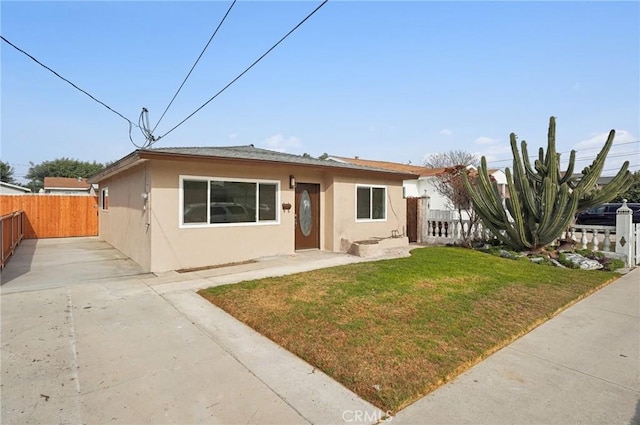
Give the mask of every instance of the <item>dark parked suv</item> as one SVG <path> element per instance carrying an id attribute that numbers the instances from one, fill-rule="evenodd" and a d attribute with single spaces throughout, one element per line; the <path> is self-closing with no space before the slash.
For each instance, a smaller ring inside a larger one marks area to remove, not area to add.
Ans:
<path id="1" fill-rule="evenodd" d="M 622 205 L 622 203 L 608 203 L 590 208 L 585 211 L 578 213 L 576 217 L 576 224 L 591 225 L 599 225 L 616 226 L 616 212 Z M 633 210 L 633 223 L 640 223 L 640 203 L 628 203 L 627 206 Z"/>

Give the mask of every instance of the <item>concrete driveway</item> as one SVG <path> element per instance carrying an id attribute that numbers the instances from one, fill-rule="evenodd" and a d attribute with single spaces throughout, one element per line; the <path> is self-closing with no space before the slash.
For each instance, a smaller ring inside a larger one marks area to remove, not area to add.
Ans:
<path id="1" fill-rule="evenodd" d="M 94 423 L 148 424 L 171 423 L 265 424 L 338 423 L 344 409 L 376 410 L 321 373 L 230 318 L 186 287 L 211 284 L 203 276 L 167 274 L 160 278 L 145 273 L 115 249 L 94 237 L 53 240 L 25 240 L 2 274 L 1 304 L 2 332 L 1 361 L 2 424 L 58 423 L 63 424 Z M 235 357 L 201 325 L 196 324 L 171 303 L 180 302 L 182 309 L 208 316 L 210 329 L 222 328 L 217 337 L 239 344 L 241 359 Z M 243 360 L 255 368 L 269 371 L 265 378 L 245 366 Z M 163 298 L 149 283 L 158 285 L 172 298 Z M 175 283 L 185 281 L 184 289 Z"/>

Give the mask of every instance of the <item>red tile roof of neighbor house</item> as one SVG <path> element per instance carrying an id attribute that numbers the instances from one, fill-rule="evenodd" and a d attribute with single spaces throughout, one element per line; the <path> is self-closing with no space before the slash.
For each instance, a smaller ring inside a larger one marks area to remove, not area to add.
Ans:
<path id="1" fill-rule="evenodd" d="M 445 168 L 432 168 L 421 166 L 383 161 L 367 160 L 357 158 L 350 158 L 331 155 L 330 158 L 334 158 L 335 160 L 342 161 L 356 165 L 366 166 L 385 169 L 419 175 L 421 177 L 427 177 L 434 176 L 443 172 Z"/>
<path id="2" fill-rule="evenodd" d="M 44 177 L 44 188 L 46 189 L 50 188 L 65 189 L 80 189 L 89 190 L 91 186 L 88 182 L 86 178 L 78 178 L 56 177 Z"/>

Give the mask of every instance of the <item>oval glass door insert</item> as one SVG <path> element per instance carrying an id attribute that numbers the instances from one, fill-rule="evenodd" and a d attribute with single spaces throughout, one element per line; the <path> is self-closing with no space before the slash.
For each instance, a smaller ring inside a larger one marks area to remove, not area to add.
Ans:
<path id="1" fill-rule="evenodd" d="M 308 191 L 304 190 L 301 195 L 300 199 L 299 214 L 299 219 L 300 227 L 302 234 L 306 237 L 311 234 L 312 226 L 312 221 L 311 200 Z"/>

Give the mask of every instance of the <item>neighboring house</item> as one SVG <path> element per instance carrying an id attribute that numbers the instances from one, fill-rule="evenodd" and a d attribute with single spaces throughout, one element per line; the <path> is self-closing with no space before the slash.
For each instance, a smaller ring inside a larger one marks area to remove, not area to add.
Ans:
<path id="1" fill-rule="evenodd" d="M 318 249 L 337 252 L 349 250 L 352 242 L 402 235 L 405 227 L 405 203 L 402 197 L 402 181 L 411 177 L 408 173 L 303 157 L 248 146 L 230 147 L 157 148 L 137 150 L 117 161 L 88 181 L 99 184 L 100 214 L 99 236 L 151 272 L 187 269 L 245 261 L 266 256 L 289 254 L 305 249 Z"/>
<path id="2" fill-rule="evenodd" d="M 446 168 L 435 168 L 390 162 L 360 159 L 359 157 L 351 158 L 336 156 L 329 156 L 328 159 L 345 163 L 386 169 L 408 173 L 417 175 L 413 178 L 403 181 L 404 193 L 405 198 L 418 197 L 424 197 L 428 198 L 428 207 L 432 210 L 449 210 L 451 209 L 449 200 L 437 191 L 437 175 L 443 172 Z M 496 169 L 488 169 L 490 176 L 494 178 L 498 185 L 499 192 L 503 198 L 507 196 L 508 192 L 506 183 L 506 175 L 502 170 Z M 476 169 L 472 165 L 467 168 Z"/>
<path id="3" fill-rule="evenodd" d="M 509 198 L 509 191 L 508 191 L 506 175 L 503 170 L 497 169 L 487 169 L 489 175 L 496 181 L 498 188 L 499 193 L 502 199 Z"/>
<path id="4" fill-rule="evenodd" d="M 403 181 L 404 198 L 425 197 L 429 198 L 429 208 L 440 210 L 446 209 L 447 199 L 438 193 L 436 189 L 436 180 L 435 176 L 443 172 L 445 168 L 429 168 L 424 166 L 420 166 L 383 161 L 367 160 L 358 157 L 352 158 L 336 156 L 329 156 L 328 159 L 344 163 L 378 168 L 413 174 L 411 177 Z"/>
<path id="5" fill-rule="evenodd" d="M 44 184 L 43 193 L 52 194 L 77 195 L 95 195 L 95 190 L 92 185 L 88 182 L 86 178 L 48 177 L 44 177 Z"/>
<path id="6" fill-rule="evenodd" d="M 31 190 L 28 188 L 4 182 L 0 182 L 0 194 L 7 195 L 7 194 L 22 195 L 24 194 L 31 193 Z"/>

